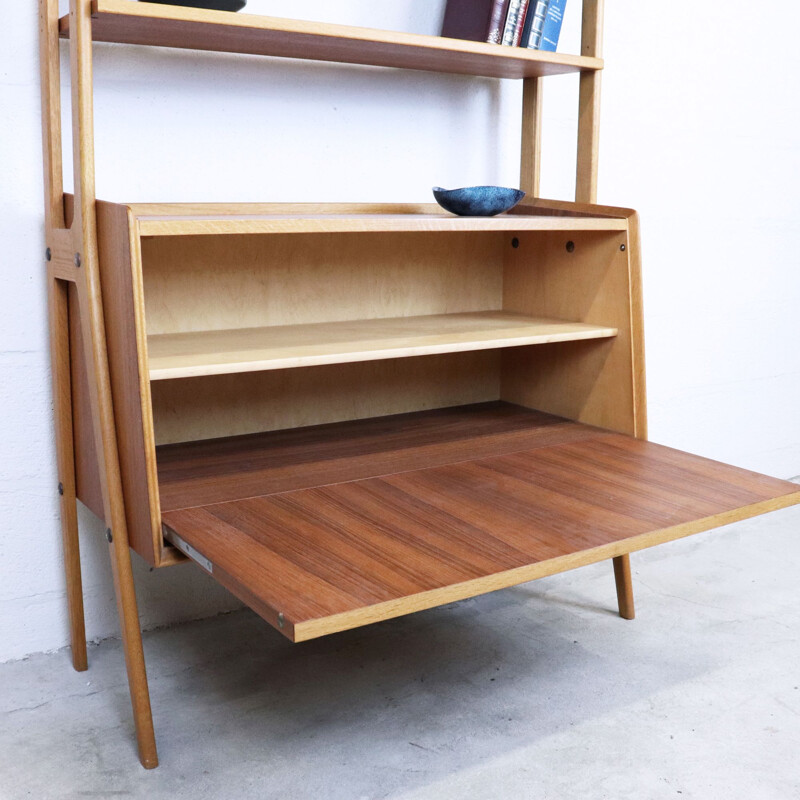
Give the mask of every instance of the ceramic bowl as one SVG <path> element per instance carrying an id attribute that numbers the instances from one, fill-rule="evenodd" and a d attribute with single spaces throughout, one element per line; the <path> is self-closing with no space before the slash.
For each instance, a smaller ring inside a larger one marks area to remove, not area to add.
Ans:
<path id="1" fill-rule="evenodd" d="M 517 189 L 495 186 L 475 186 L 449 190 L 438 187 L 433 187 L 433 194 L 438 204 L 447 211 L 460 216 L 493 216 L 509 210 L 522 200 L 525 195 L 524 191 Z"/>
<path id="2" fill-rule="evenodd" d="M 218 10 L 235 12 L 241 10 L 246 4 L 246 0 L 144 0 L 147 2 L 156 2 L 156 3 L 198 8 L 208 10 Z"/>

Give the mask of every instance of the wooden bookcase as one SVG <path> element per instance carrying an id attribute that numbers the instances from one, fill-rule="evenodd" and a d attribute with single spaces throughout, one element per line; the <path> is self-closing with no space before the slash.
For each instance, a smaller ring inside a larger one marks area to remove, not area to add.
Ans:
<path id="1" fill-rule="evenodd" d="M 571 56 L 414 35 L 116 0 L 71 0 L 70 15 L 59 21 L 56 0 L 40 0 L 48 278 L 62 520 L 74 666 L 87 668 L 75 499 L 105 519 L 141 761 L 154 768 L 157 759 L 129 550 L 159 568 L 190 558 L 295 642 L 420 610 L 604 559 L 613 559 L 620 614 L 634 616 L 629 557 L 633 551 L 800 501 L 797 486 L 647 442 L 638 223 L 635 212 L 596 205 L 602 0 L 584 1 L 582 55 Z M 456 218 L 431 205 L 289 204 L 123 204 L 98 201 L 93 188 L 92 41 L 216 50 L 524 80 L 520 181 L 529 198 L 512 212 L 495 218 Z M 542 201 L 538 192 L 541 83 L 545 76 L 581 73 L 576 202 Z M 62 192 L 58 37 L 69 38 L 76 195 Z"/>

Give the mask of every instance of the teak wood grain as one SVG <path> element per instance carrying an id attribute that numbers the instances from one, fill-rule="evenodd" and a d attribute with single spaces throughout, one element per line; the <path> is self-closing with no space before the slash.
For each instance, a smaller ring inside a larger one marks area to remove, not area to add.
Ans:
<path id="1" fill-rule="evenodd" d="M 506 404 L 490 404 L 234 440 L 162 448 L 158 457 L 164 499 L 163 523 L 212 562 L 215 577 L 246 600 L 292 640 L 299 641 L 486 592 L 639 549 L 799 501 L 800 493 L 795 485 L 671 449 Z"/>
<path id="2" fill-rule="evenodd" d="M 84 352 L 77 289 L 73 283 L 67 283 L 68 305 L 69 352 L 71 403 L 73 423 L 69 445 L 74 445 L 74 465 L 77 498 L 101 520 L 104 516 L 103 499 L 95 444 L 89 395 L 89 387 L 86 358 Z"/>
<path id="3" fill-rule="evenodd" d="M 116 424 L 120 474 L 124 492 L 128 535 L 131 547 L 153 566 L 160 565 L 161 543 L 153 427 L 146 355 L 142 279 L 138 256 L 138 236 L 128 210 L 123 206 L 98 201 L 97 206 L 99 261 L 105 318 L 114 322 L 106 325 L 110 383 Z"/>
<path id="4" fill-rule="evenodd" d="M 129 0 L 93 0 L 93 39 L 97 41 L 240 53 L 387 67 L 403 68 L 501 78 L 526 78 L 602 69 L 601 59 L 506 47 L 462 40 L 307 21 L 133 2 Z M 66 17 L 61 20 L 61 36 L 70 36 L 70 20 Z"/>
<path id="5" fill-rule="evenodd" d="M 336 483 L 506 452 L 596 435 L 597 430 L 509 404 L 492 402 L 243 436 L 161 446 L 157 449 L 158 471 L 162 507 L 165 511 L 317 486 L 323 483 Z"/>

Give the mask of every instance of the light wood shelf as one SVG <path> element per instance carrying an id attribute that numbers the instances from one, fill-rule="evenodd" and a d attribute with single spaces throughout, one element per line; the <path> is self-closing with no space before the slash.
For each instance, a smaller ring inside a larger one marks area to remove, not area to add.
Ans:
<path id="1" fill-rule="evenodd" d="M 517 213 L 486 217 L 457 217 L 429 206 L 387 206 L 397 210 L 386 213 L 376 210 L 384 206 L 365 206 L 366 210 L 347 213 L 314 213 L 272 212 L 258 213 L 240 205 L 218 206 L 204 213 L 202 207 L 190 214 L 180 205 L 144 206 L 134 204 L 130 206 L 137 218 L 140 234 L 144 236 L 162 236 L 258 234 L 360 233 L 505 231 L 510 232 L 535 231 L 624 231 L 628 229 L 625 218 L 565 216 Z"/>
<path id="2" fill-rule="evenodd" d="M 412 69 L 500 78 L 529 78 L 602 69 L 602 59 L 528 50 L 446 38 L 332 24 L 137 2 L 130 0 L 95 0 L 93 4 L 92 33 L 94 41 L 230 52 L 365 65 Z M 60 35 L 69 37 L 69 16 L 60 20 Z"/>
<path id="3" fill-rule="evenodd" d="M 153 335 L 148 337 L 149 374 L 151 380 L 159 380 L 395 358 L 612 337 L 617 334 L 617 328 L 540 318 L 499 311 L 490 311 L 265 327 Z"/>

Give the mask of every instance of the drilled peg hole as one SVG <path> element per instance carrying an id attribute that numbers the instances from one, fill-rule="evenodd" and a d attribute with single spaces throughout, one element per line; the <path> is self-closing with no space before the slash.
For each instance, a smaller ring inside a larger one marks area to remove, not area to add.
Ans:
<path id="1" fill-rule="evenodd" d="M 512 247 L 515 249 L 519 248 L 519 240 L 517 237 L 513 237 L 515 238 L 512 238 L 511 243 Z"/>
<path id="2" fill-rule="evenodd" d="M 572 241 L 568 241 L 566 244 L 566 250 L 569 254 L 570 253 L 574 252 L 575 248 L 575 243 Z"/>

